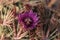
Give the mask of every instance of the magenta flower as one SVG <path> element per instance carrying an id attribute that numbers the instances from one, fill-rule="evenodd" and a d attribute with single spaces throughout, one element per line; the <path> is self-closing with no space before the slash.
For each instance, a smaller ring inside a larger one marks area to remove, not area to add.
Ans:
<path id="1" fill-rule="evenodd" d="M 30 30 L 35 28 L 38 22 L 38 18 L 36 14 L 36 13 L 31 10 L 28 12 L 24 12 L 26 13 L 19 14 L 18 19 L 19 23 L 21 23 L 22 22 L 24 26 L 25 29 L 30 29 Z"/>

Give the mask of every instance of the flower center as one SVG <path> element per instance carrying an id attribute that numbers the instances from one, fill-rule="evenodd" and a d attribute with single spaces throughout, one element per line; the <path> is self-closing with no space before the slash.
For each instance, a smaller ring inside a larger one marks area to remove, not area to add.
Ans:
<path id="1" fill-rule="evenodd" d="M 33 22 L 31 18 L 25 18 L 24 21 L 25 25 L 30 26 L 31 26 L 32 22 Z"/>

